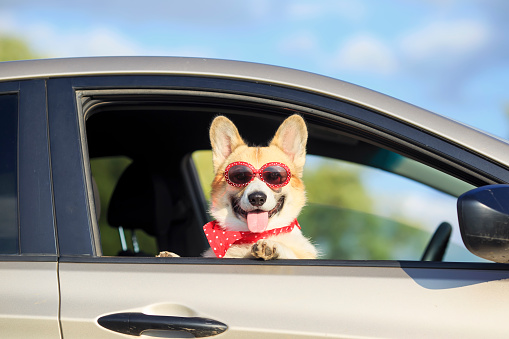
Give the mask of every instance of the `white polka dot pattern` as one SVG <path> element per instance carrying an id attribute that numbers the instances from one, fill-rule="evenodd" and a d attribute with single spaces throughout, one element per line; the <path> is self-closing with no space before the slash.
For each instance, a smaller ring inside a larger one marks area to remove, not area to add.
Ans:
<path id="1" fill-rule="evenodd" d="M 209 244 L 218 258 L 223 258 L 227 250 L 234 244 L 245 244 L 254 243 L 261 239 L 266 239 L 269 237 L 291 232 L 296 225 L 299 229 L 301 228 L 296 218 L 291 224 L 285 227 L 278 228 L 258 233 L 237 231 L 228 231 L 223 229 L 216 220 L 210 222 L 203 226 L 204 231 L 209 243 Z"/>

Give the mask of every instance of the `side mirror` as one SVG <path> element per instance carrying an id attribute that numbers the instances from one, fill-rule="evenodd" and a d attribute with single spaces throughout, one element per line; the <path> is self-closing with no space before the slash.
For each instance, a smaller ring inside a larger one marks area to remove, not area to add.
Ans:
<path id="1" fill-rule="evenodd" d="M 458 198 L 457 206 L 458 212 L 459 224 L 463 241 L 468 250 L 477 256 L 492 261 L 502 263 L 509 263 L 509 185 L 490 185 L 474 189 L 465 193 Z"/>

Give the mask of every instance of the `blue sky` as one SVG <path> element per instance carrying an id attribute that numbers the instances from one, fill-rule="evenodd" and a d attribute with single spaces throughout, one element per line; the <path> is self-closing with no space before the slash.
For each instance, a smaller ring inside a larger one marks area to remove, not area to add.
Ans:
<path id="1" fill-rule="evenodd" d="M 46 57 L 61 57 L 119 55 L 163 55 L 205 57 L 250 61 L 289 67 L 322 74 L 357 84 L 398 98 L 505 138 L 509 138 L 509 119 L 505 115 L 509 102 L 509 0 L 429 0 L 425 1 L 371 0 L 347 1 L 253 0 L 177 1 L 147 0 L 140 2 L 112 0 L 77 2 L 54 0 L 1 0 L 0 5 L 0 34 L 13 35 L 26 40 L 35 51 Z"/>

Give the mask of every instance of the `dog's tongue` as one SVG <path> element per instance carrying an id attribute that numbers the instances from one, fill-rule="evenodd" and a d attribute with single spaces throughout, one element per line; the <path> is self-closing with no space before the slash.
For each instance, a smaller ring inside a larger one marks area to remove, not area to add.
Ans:
<path id="1" fill-rule="evenodd" d="M 268 212 L 260 211 L 255 211 L 251 212 L 248 212 L 247 217 L 247 223 L 248 227 L 251 232 L 258 233 L 263 232 L 267 228 L 268 222 Z"/>

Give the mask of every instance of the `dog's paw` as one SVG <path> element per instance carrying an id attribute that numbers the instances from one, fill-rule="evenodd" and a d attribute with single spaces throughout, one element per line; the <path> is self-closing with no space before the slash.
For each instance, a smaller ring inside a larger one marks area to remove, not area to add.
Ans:
<path id="1" fill-rule="evenodd" d="M 180 257 L 180 256 L 172 252 L 165 251 L 161 251 L 156 257 Z"/>
<path id="2" fill-rule="evenodd" d="M 266 260 L 270 260 L 278 258 L 280 254 L 278 248 L 278 244 L 273 241 L 265 239 L 261 239 L 254 244 L 251 249 L 251 254 L 256 258 L 260 258 Z"/>

